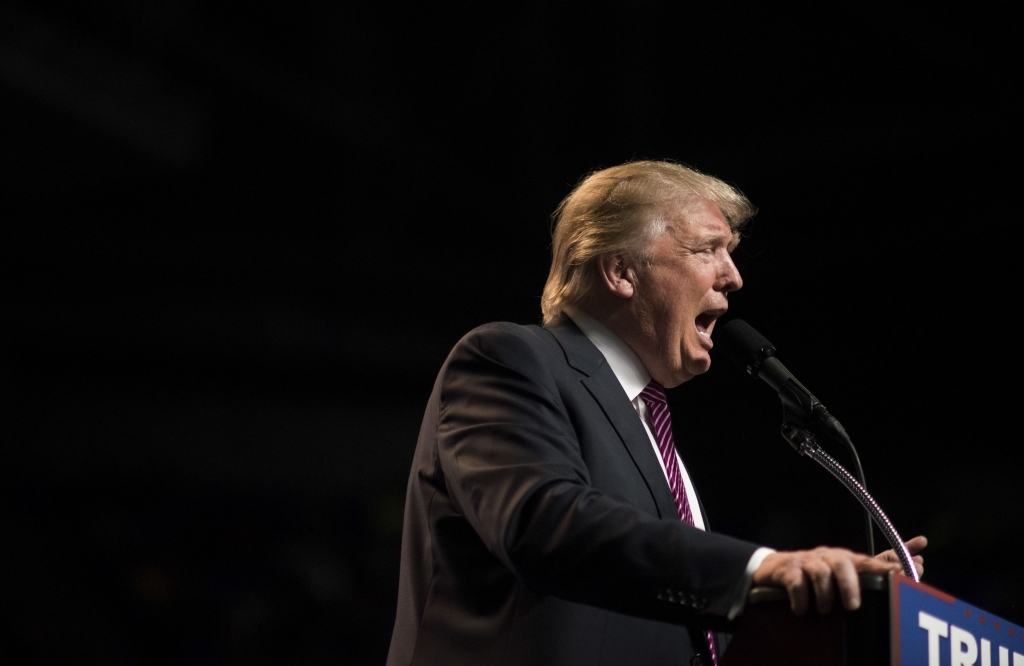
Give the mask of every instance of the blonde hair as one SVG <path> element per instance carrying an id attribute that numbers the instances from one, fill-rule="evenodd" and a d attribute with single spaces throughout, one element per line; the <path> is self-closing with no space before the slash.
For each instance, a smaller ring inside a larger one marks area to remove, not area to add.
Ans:
<path id="1" fill-rule="evenodd" d="M 722 181 L 680 164 L 662 161 L 635 161 L 591 173 L 563 200 L 552 215 L 553 223 L 552 263 L 541 301 L 544 323 L 549 323 L 559 316 L 566 305 L 582 302 L 594 279 L 594 267 L 599 256 L 611 253 L 625 253 L 642 262 L 647 260 L 650 243 L 666 229 L 666 216 L 672 206 L 686 206 L 697 199 L 716 203 L 735 234 L 756 213 L 756 209 L 739 190 Z"/>

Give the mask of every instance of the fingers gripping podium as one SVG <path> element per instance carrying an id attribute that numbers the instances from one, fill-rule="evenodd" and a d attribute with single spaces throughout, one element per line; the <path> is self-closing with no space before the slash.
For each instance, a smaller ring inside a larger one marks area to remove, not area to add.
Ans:
<path id="1" fill-rule="evenodd" d="M 732 637 L 719 666 L 1024 666 L 1024 628 L 1002 619 L 939 590 L 897 574 L 887 576 L 862 574 L 860 578 L 862 603 L 857 611 L 843 611 L 837 603 L 831 613 L 823 615 L 810 611 L 804 616 L 796 616 L 791 612 L 787 595 L 783 589 L 761 587 L 752 589 L 743 613 L 734 623 Z"/>

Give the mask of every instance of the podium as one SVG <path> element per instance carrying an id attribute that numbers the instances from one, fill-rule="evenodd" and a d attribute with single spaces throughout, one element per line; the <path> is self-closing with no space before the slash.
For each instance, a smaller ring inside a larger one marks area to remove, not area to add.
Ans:
<path id="1" fill-rule="evenodd" d="M 754 588 L 743 613 L 734 623 L 733 637 L 719 663 L 723 666 L 1024 666 L 1024 629 L 927 585 L 893 574 L 889 576 L 861 575 L 862 605 L 857 611 L 843 612 L 837 600 L 831 614 L 820 615 L 811 607 L 803 618 L 792 615 L 785 590 L 773 588 Z"/>

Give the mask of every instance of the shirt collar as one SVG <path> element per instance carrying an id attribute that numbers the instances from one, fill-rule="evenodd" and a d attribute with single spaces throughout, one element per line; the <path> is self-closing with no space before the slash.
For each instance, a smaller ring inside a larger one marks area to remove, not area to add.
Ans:
<path id="1" fill-rule="evenodd" d="M 565 307 L 564 312 L 581 330 L 588 339 L 595 345 L 605 358 L 617 379 L 622 386 L 630 401 L 634 400 L 651 381 L 651 377 L 642 362 L 632 349 L 608 328 L 576 307 Z"/>

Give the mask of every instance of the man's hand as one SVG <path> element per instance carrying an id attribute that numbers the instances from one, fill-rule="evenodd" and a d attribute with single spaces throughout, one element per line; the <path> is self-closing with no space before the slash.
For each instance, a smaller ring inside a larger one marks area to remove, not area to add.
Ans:
<path id="1" fill-rule="evenodd" d="M 919 578 L 923 576 L 924 571 L 923 560 L 923 556 L 917 554 L 926 547 L 928 543 L 927 538 L 923 536 L 917 536 L 905 542 L 906 547 L 912 557 L 913 562 Z M 894 562 L 900 565 L 900 560 L 893 550 L 891 549 L 876 556 L 877 559 L 887 562 Z"/>
<path id="2" fill-rule="evenodd" d="M 891 560 L 883 554 L 875 558 L 840 548 L 820 547 L 809 551 L 776 552 L 765 557 L 753 576 L 753 584 L 785 588 L 789 596 L 792 611 L 797 615 L 803 615 L 807 610 L 809 603 L 809 590 L 813 587 L 818 612 L 824 614 L 830 612 L 837 587 L 844 607 L 848 610 L 855 610 L 860 607 L 861 599 L 858 573 L 886 574 L 891 571 L 903 571 L 894 553 Z"/>

